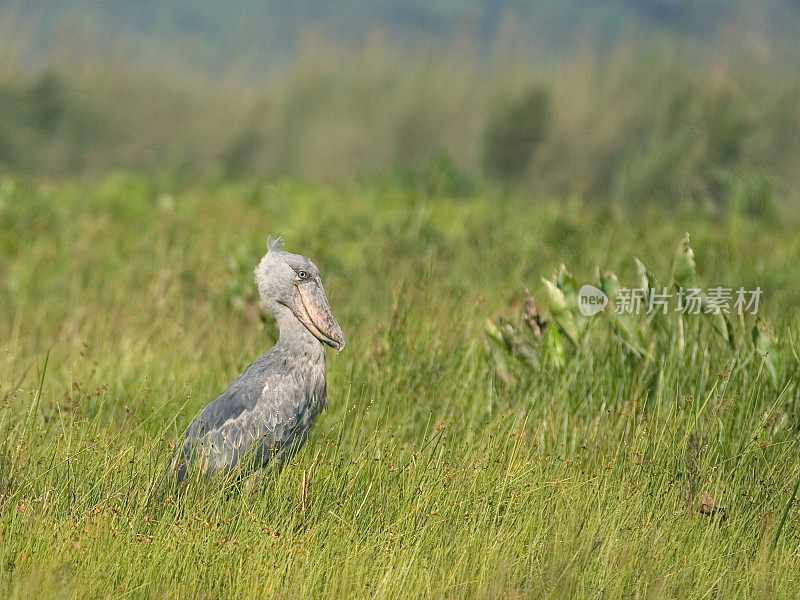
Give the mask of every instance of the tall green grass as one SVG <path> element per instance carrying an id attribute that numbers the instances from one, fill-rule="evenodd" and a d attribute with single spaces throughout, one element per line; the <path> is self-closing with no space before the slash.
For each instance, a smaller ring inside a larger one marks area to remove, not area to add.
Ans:
<path id="1" fill-rule="evenodd" d="M 791 500 L 798 476 L 798 239 L 792 218 L 767 225 L 735 211 L 722 218 L 694 209 L 667 218 L 655 208 L 632 220 L 615 209 L 505 195 L 432 196 L 385 182 L 338 187 L 301 185 L 290 181 L 198 187 L 171 195 L 156 181 L 118 173 L 93 184 L 28 185 L 5 178 L 0 185 L 0 399 L 0 583 L 4 597 L 147 598 L 182 597 L 486 597 L 791 598 L 798 593 L 800 510 Z M 584 343 L 568 354 L 564 366 L 520 373 L 513 383 L 499 378 L 483 335 L 486 317 L 516 317 L 521 291 L 566 261 L 579 281 L 590 281 L 598 264 L 633 282 L 632 257 L 639 256 L 657 272 L 670 272 L 675 242 L 689 229 L 702 285 L 762 287 L 766 318 L 781 338 L 787 359 L 777 388 L 758 360 L 734 363 L 705 331 L 694 357 L 673 350 L 664 353 L 657 386 L 644 386 L 613 341 Z M 250 268 L 264 251 L 268 233 L 284 235 L 288 249 L 312 256 L 322 271 L 334 313 L 349 339 L 345 352 L 329 356 L 329 409 L 321 415 L 305 448 L 280 473 L 271 471 L 239 490 L 194 485 L 176 499 L 151 495 L 174 443 L 194 414 L 275 339 L 275 329 L 253 301 Z M 698 512 L 704 493 L 726 509 L 726 521 Z"/>

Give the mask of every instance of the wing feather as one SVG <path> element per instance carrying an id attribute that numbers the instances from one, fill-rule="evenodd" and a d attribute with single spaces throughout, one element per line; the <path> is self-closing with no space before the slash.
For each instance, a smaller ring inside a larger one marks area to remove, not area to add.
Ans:
<path id="1" fill-rule="evenodd" d="M 282 453 L 304 441 L 306 432 L 316 413 L 308 416 L 308 407 L 324 402 L 324 373 L 321 395 L 301 373 L 278 348 L 273 348 L 255 361 L 223 392 L 200 412 L 186 431 L 178 475 L 179 482 L 185 477 L 187 464 L 199 461 L 204 472 L 211 474 L 221 471 L 228 472 L 236 466 L 244 455 L 253 452 L 252 458 L 258 467 L 265 465 L 275 453 Z"/>

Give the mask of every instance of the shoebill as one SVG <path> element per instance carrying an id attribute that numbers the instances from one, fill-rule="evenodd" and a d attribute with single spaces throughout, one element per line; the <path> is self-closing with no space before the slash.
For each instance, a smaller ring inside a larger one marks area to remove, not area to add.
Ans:
<path id="1" fill-rule="evenodd" d="M 195 417 L 185 433 L 175 467 L 175 476 L 179 485 L 194 467 L 199 477 L 234 473 L 245 476 L 264 467 L 271 462 L 282 463 L 304 443 L 316 417 L 326 405 L 325 345 L 339 351 L 344 348 L 345 338 L 330 309 L 317 267 L 308 258 L 284 251 L 279 238 L 269 243 L 268 252 L 254 270 L 260 296 L 275 317 L 280 333 L 277 343 L 257 359 Z"/>

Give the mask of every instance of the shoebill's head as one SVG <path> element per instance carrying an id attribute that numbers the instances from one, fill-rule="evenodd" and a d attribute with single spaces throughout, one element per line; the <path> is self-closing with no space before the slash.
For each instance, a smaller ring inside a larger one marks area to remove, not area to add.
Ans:
<path id="1" fill-rule="evenodd" d="M 345 346 L 344 334 L 332 314 L 320 277 L 319 269 L 308 258 L 284 251 L 281 238 L 270 240 L 267 254 L 261 260 L 255 271 L 256 280 L 261 298 L 280 322 L 279 314 L 287 314 L 287 309 L 315 338 L 340 352 Z"/>

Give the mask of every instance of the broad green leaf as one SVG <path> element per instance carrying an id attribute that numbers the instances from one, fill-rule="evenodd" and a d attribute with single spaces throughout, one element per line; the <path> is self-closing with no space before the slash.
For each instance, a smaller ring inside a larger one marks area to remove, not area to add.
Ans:
<path id="1" fill-rule="evenodd" d="M 562 292 L 564 296 L 566 304 L 566 312 L 570 314 L 571 319 L 562 314 L 562 320 L 571 322 L 562 325 L 567 331 L 569 337 L 576 343 L 583 335 L 588 327 L 589 319 L 580 312 L 578 295 L 579 289 L 578 283 L 574 277 L 566 268 L 564 264 L 561 264 L 555 278 L 556 285 Z M 571 331 L 573 323 L 575 332 L 573 336 Z"/>
<path id="2" fill-rule="evenodd" d="M 645 290 L 645 296 L 642 307 L 643 315 L 646 319 L 646 326 L 664 334 L 666 336 L 670 336 L 673 329 L 671 321 L 668 318 L 668 313 L 664 314 L 663 309 L 660 305 L 656 303 L 656 297 L 652 294 L 664 294 L 665 292 L 660 283 L 656 275 L 639 258 L 634 258 L 637 270 L 637 276 L 639 287 Z M 652 301 L 654 309 L 649 310 Z"/>
<path id="3" fill-rule="evenodd" d="M 637 284 L 639 288 L 646 290 L 649 297 L 649 291 L 654 288 L 660 291 L 660 285 L 656 276 L 640 259 L 635 257 L 634 259 L 637 270 Z"/>
<path id="4" fill-rule="evenodd" d="M 545 351 L 548 360 L 554 365 L 558 367 L 563 367 L 565 364 L 565 353 L 564 346 L 559 333 L 556 328 L 548 327 L 545 333 L 544 340 Z"/>
<path id="5" fill-rule="evenodd" d="M 727 315 L 723 312 L 705 312 L 705 305 L 706 307 L 705 297 L 703 297 L 703 301 L 702 303 L 704 316 L 712 326 L 712 327 L 729 345 L 733 346 L 734 340 L 732 325 Z"/>
<path id="6" fill-rule="evenodd" d="M 554 320 L 557 325 L 565 334 L 570 341 L 576 346 L 579 344 L 580 336 L 580 331 L 574 315 L 568 311 L 558 316 L 554 316 Z"/>
<path id="7" fill-rule="evenodd" d="M 690 236 L 686 233 L 678 249 L 675 261 L 673 280 L 678 287 L 688 288 L 695 287 L 696 265 L 693 251 L 689 244 Z"/>
<path id="8" fill-rule="evenodd" d="M 612 303 L 616 301 L 618 291 L 620 287 L 619 281 L 617 277 L 613 272 L 608 271 L 599 275 L 599 287 L 606 295 Z"/>
<path id="9" fill-rule="evenodd" d="M 489 347 L 490 355 L 495 371 L 499 378 L 507 384 L 511 384 L 516 380 L 516 376 L 513 374 L 512 359 L 511 353 L 504 340 L 500 329 L 492 320 L 487 319 L 485 326 L 486 339 Z"/>
<path id="10" fill-rule="evenodd" d="M 568 271 L 562 262 L 557 272 L 555 278 L 555 284 L 563 293 L 566 301 L 567 309 L 574 313 L 578 307 L 578 295 L 579 287 L 573 275 Z"/>
<path id="11" fill-rule="evenodd" d="M 756 324 L 752 331 L 752 337 L 756 352 L 762 357 L 764 364 L 768 371 L 772 380 L 773 386 L 777 388 L 780 382 L 781 360 L 780 346 L 777 337 L 770 332 Z"/>
<path id="12" fill-rule="evenodd" d="M 554 317 L 562 315 L 567 311 L 567 301 L 562 290 L 549 280 L 542 278 L 545 288 L 545 292 L 550 312 Z"/>

